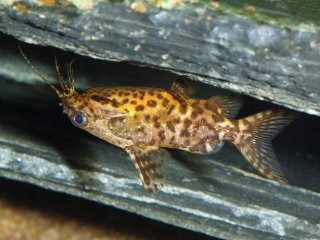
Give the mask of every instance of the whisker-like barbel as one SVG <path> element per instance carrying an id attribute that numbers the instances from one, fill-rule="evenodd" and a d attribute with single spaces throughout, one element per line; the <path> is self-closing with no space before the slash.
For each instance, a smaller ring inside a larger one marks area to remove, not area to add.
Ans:
<path id="1" fill-rule="evenodd" d="M 29 60 L 24 53 L 21 48 L 20 45 L 18 46 L 20 51 L 22 55 L 26 61 L 30 66 L 32 69 L 40 78 L 61 98 L 63 95 L 60 91 L 47 80 L 35 67 Z"/>

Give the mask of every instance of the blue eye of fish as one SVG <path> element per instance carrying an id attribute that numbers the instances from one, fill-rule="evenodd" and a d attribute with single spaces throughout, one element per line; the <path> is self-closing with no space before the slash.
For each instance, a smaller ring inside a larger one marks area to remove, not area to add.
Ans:
<path id="1" fill-rule="evenodd" d="M 77 112 L 73 114 L 71 118 L 71 122 L 76 126 L 79 127 L 83 127 L 87 122 L 87 118 L 84 114 L 80 112 Z"/>

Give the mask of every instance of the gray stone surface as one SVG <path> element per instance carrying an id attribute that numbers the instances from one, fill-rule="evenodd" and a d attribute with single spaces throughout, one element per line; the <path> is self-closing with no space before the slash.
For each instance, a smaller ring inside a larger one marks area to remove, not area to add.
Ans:
<path id="1" fill-rule="evenodd" d="M 43 187 L 96 201 L 178 226 L 225 239 L 320 239 L 320 221 L 319 150 L 313 145 L 320 142 L 318 118 L 305 116 L 275 141 L 277 154 L 291 185 L 283 186 L 260 177 L 245 161 L 235 148 L 228 145 L 220 152 L 213 156 L 199 156 L 172 150 L 172 158 L 170 162 L 165 187 L 155 196 L 147 194 L 141 184 L 137 173 L 125 152 L 73 127 L 58 105 L 57 98 L 33 73 L 23 60 L 16 48 L 16 42 L 2 36 L 6 42 L 0 52 L 0 102 L 0 175 L 9 178 L 31 183 Z M 176 76 L 147 68 L 143 70 L 126 64 L 95 62 L 81 57 L 75 65 L 78 89 L 84 88 L 91 82 L 88 72 L 92 71 L 90 64 L 95 65 L 95 78 L 104 78 L 108 85 L 137 83 L 139 79 L 139 85 L 168 85 Z M 31 59 L 50 81 L 56 81 L 51 59 L 46 59 L 52 55 L 51 51 L 36 51 L 37 47 L 32 48 L 22 45 L 28 55 L 32 53 Z M 210 94 L 217 89 L 199 85 Z M 247 101 L 247 108 L 252 111 L 255 101 Z M 74 58 L 65 54 L 65 59 Z M 56 53 L 61 58 L 63 53 Z M 167 82 L 160 82 L 165 77 Z M 154 81 L 150 81 L 152 75 Z"/>

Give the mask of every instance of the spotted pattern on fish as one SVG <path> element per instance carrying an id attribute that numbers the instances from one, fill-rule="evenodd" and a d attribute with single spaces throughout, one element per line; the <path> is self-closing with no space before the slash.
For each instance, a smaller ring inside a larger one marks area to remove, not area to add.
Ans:
<path id="1" fill-rule="evenodd" d="M 257 141 L 255 133 L 260 137 L 261 132 L 255 132 L 255 123 L 265 119 L 275 116 L 275 120 L 279 118 L 286 126 L 293 118 L 283 110 L 271 110 L 242 119 L 238 120 L 230 119 L 223 115 L 223 111 L 216 103 L 209 99 L 195 99 L 189 98 L 183 99 L 187 106 L 181 104 L 179 99 L 168 91 L 161 89 L 137 88 L 119 88 L 113 88 L 111 93 L 109 89 L 90 89 L 86 91 L 89 96 L 91 92 L 102 97 L 100 100 L 104 106 L 108 105 L 112 112 L 112 108 L 119 103 L 118 109 L 124 112 L 124 117 L 111 118 L 107 124 L 109 131 L 116 137 L 130 142 L 130 146 L 137 144 L 141 147 L 154 146 L 168 148 L 177 148 L 194 153 L 207 154 L 211 154 L 216 152 L 221 149 L 224 141 L 228 141 L 236 145 L 245 157 L 260 173 L 268 178 L 279 182 L 286 183 L 285 178 L 271 148 L 267 146 L 261 150 L 253 147 L 251 144 Z M 266 156 L 272 160 L 262 161 L 263 157 L 260 152 L 264 149 L 269 152 Z M 107 104 L 105 98 L 111 98 L 111 102 Z M 124 148 L 128 146 L 118 143 L 118 146 Z M 144 98 L 136 100 L 139 96 Z M 96 96 L 93 100 L 99 100 Z M 108 138 L 102 138 L 108 141 Z"/>
<path id="2" fill-rule="evenodd" d="M 268 178 L 283 183 L 287 183 L 284 175 L 272 149 L 271 140 L 286 126 L 292 121 L 297 118 L 297 114 L 281 110 L 269 110 L 238 120 L 234 119 L 243 103 L 238 95 L 218 95 L 208 99 L 189 98 L 190 89 L 181 81 L 175 81 L 170 89 L 166 89 L 142 87 L 131 87 L 91 88 L 81 93 L 76 92 L 74 85 L 74 79 L 71 64 L 68 70 L 68 82 L 64 79 L 56 61 L 56 68 L 61 85 L 61 89 L 56 88 L 46 80 L 21 51 L 23 56 L 35 72 L 60 98 L 64 111 L 69 117 L 75 126 L 83 129 L 100 138 L 125 150 L 129 155 L 138 172 L 145 189 L 150 192 L 156 192 L 163 184 L 165 173 L 165 167 L 169 154 L 162 148 L 175 148 L 195 153 L 207 154 L 216 152 L 222 147 L 224 140 L 233 143 L 250 163 L 263 175 Z M 80 116 L 81 122 L 76 122 L 74 116 Z"/>

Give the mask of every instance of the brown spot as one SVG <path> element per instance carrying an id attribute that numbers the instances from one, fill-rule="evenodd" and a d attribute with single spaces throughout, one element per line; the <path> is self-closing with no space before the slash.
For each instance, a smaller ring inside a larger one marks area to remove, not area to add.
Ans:
<path id="1" fill-rule="evenodd" d="M 216 108 L 214 105 L 215 104 L 213 104 L 208 101 L 204 104 L 204 107 L 208 110 L 213 111 L 211 112 L 216 112 L 217 109 Z"/>
<path id="2" fill-rule="evenodd" d="M 174 110 L 175 106 L 176 105 L 171 105 L 167 113 L 168 114 L 172 114 L 170 113 Z"/>
<path id="3" fill-rule="evenodd" d="M 137 104 L 137 101 L 133 100 L 129 103 L 131 103 L 133 105 Z"/>
<path id="4" fill-rule="evenodd" d="M 200 120 L 200 124 L 203 125 L 208 125 L 207 119 L 205 118 L 201 118 Z"/>
<path id="5" fill-rule="evenodd" d="M 171 132 L 175 133 L 175 125 L 172 121 L 168 121 L 166 124 L 168 128 L 169 128 Z"/>
<path id="6" fill-rule="evenodd" d="M 223 116 L 217 113 L 213 113 L 211 116 L 215 124 L 216 123 L 224 121 L 224 120 Z"/>
<path id="7" fill-rule="evenodd" d="M 198 114 L 196 111 L 192 111 L 191 116 L 193 119 L 197 118 Z"/>
<path id="8" fill-rule="evenodd" d="M 191 143 L 189 139 L 186 139 L 184 142 L 184 147 L 187 147 L 191 145 Z"/>
<path id="9" fill-rule="evenodd" d="M 240 128 L 238 123 L 234 123 L 233 121 L 234 130 L 237 134 L 238 133 L 240 132 Z"/>
<path id="10" fill-rule="evenodd" d="M 158 100 L 159 99 L 163 99 L 163 95 L 159 93 L 157 95 Z"/>
<path id="11" fill-rule="evenodd" d="M 135 98 L 139 97 L 138 96 L 137 92 L 136 94 L 135 92 L 132 97 Z"/>
<path id="12" fill-rule="evenodd" d="M 173 144 L 175 139 L 175 138 L 174 134 L 170 139 L 170 144 Z"/>
<path id="13" fill-rule="evenodd" d="M 123 95 L 123 91 L 121 91 L 117 94 L 121 97 Z"/>
<path id="14" fill-rule="evenodd" d="M 155 92 L 153 90 L 149 90 L 149 95 L 154 96 L 155 94 Z"/>
<path id="15" fill-rule="evenodd" d="M 184 122 L 184 128 L 186 128 L 186 129 L 190 127 L 192 123 L 192 121 L 188 119 L 185 119 Z"/>
<path id="16" fill-rule="evenodd" d="M 123 117 L 119 117 L 121 118 L 116 118 L 115 120 L 121 123 L 125 122 L 125 118 Z"/>
<path id="17" fill-rule="evenodd" d="M 141 96 L 145 96 L 145 91 L 140 90 L 139 93 Z"/>
<path id="18" fill-rule="evenodd" d="M 89 103 L 87 101 L 83 103 L 84 107 L 88 107 L 89 105 Z"/>
<path id="19" fill-rule="evenodd" d="M 201 139 L 198 143 L 194 145 L 190 148 L 190 152 L 206 153 L 207 152 L 206 149 L 205 145 L 206 139 Z"/>
<path id="20" fill-rule="evenodd" d="M 148 121 L 150 120 L 150 115 L 145 115 L 145 120 Z"/>
<path id="21" fill-rule="evenodd" d="M 236 135 L 234 133 L 234 129 L 232 128 L 226 128 L 225 130 L 225 134 L 224 139 L 226 139 L 231 142 L 234 142 L 235 141 Z"/>
<path id="22" fill-rule="evenodd" d="M 196 101 L 192 103 L 191 106 L 191 107 L 196 108 L 194 107 L 199 107 L 199 101 Z"/>
<path id="23" fill-rule="evenodd" d="M 130 92 L 126 92 L 125 91 L 124 96 L 129 96 L 130 94 Z"/>
<path id="24" fill-rule="evenodd" d="M 153 119 L 154 123 L 156 128 L 160 128 L 160 120 L 159 122 L 160 118 L 158 116 L 154 116 Z"/>
<path id="25" fill-rule="evenodd" d="M 189 137 L 190 136 L 190 132 L 186 129 L 185 129 L 181 131 L 180 136 L 183 137 Z"/>
<path id="26" fill-rule="evenodd" d="M 212 125 L 214 124 L 209 124 L 206 118 L 202 118 L 200 121 L 200 125 L 203 126 L 207 127 L 209 130 L 215 130 L 214 126 Z"/>
<path id="27" fill-rule="evenodd" d="M 169 102 L 169 100 L 167 98 L 164 98 L 162 104 L 165 108 L 168 104 Z"/>
<path id="28" fill-rule="evenodd" d="M 242 119 L 242 121 L 244 125 L 244 126 L 251 127 L 251 123 L 246 119 Z"/>
<path id="29" fill-rule="evenodd" d="M 180 105 L 179 110 L 181 114 L 185 114 L 186 112 L 186 107 L 182 105 Z"/>
<path id="30" fill-rule="evenodd" d="M 136 131 L 139 132 L 144 133 L 145 131 L 145 130 L 144 126 L 139 126 L 137 129 L 136 127 Z"/>
<path id="31" fill-rule="evenodd" d="M 129 99 L 127 98 L 123 100 L 122 103 L 128 103 L 129 101 Z"/>
<path id="32" fill-rule="evenodd" d="M 166 131 L 162 130 L 158 132 L 158 135 L 161 141 L 164 141 L 165 139 L 165 132 Z"/>
<path id="33" fill-rule="evenodd" d="M 139 91 L 140 97 L 139 98 L 140 100 L 144 100 L 145 92 L 146 91 Z"/>
<path id="34" fill-rule="evenodd" d="M 148 171 L 153 171 L 157 168 L 157 164 L 153 162 L 150 162 L 152 163 L 148 163 L 150 164 L 144 167 L 144 169 L 145 171 L 150 172 Z"/>
<path id="35" fill-rule="evenodd" d="M 191 117 L 195 119 L 196 117 L 197 119 L 198 115 L 202 114 L 204 112 L 202 108 L 198 107 L 198 105 L 195 107 L 193 107 L 193 110 L 191 114 Z"/>
<path id="36" fill-rule="evenodd" d="M 151 185 L 150 184 L 150 180 L 148 176 L 146 175 L 145 171 L 140 171 L 141 175 L 142 173 L 143 179 L 144 181 L 147 186 Z"/>
<path id="37" fill-rule="evenodd" d="M 180 119 L 178 118 L 176 118 L 172 121 L 176 124 L 179 124 L 180 123 Z"/>
<path id="38" fill-rule="evenodd" d="M 240 137 L 238 143 L 240 143 L 240 144 L 245 142 L 248 141 L 245 137 L 244 134 L 240 134 Z"/>
<path id="39" fill-rule="evenodd" d="M 138 111 L 143 111 L 144 110 L 144 106 L 143 105 L 139 105 L 135 108 L 137 112 Z"/>
<path id="40" fill-rule="evenodd" d="M 111 100 L 104 96 L 96 95 L 92 95 L 90 98 L 95 101 L 98 102 L 106 103 L 111 101 Z"/>
<path id="41" fill-rule="evenodd" d="M 147 103 L 148 106 L 151 107 L 155 107 L 157 105 L 156 101 L 152 100 L 148 100 Z"/>

